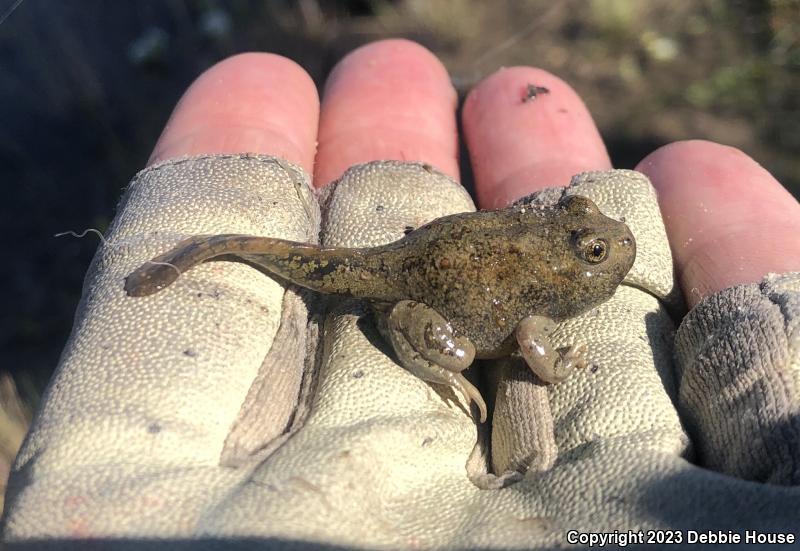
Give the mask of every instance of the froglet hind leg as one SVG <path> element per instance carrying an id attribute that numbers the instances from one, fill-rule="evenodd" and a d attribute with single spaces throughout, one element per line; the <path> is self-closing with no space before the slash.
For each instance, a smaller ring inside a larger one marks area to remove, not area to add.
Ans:
<path id="1" fill-rule="evenodd" d="M 428 382 L 448 385 L 463 395 L 469 403 L 475 402 L 480 411 L 481 422 L 485 422 L 487 415 L 486 405 L 480 393 L 460 372 L 472 365 L 475 355 L 474 345 L 465 337 L 455 335 L 451 324 L 442 316 L 432 308 L 422 303 L 409 300 L 404 300 L 395 304 L 381 315 L 378 325 L 383 335 L 391 344 L 401 364 L 411 373 Z"/>
<path id="2" fill-rule="evenodd" d="M 574 345 L 564 349 L 556 349 L 549 340 L 556 326 L 555 321 L 543 316 L 528 316 L 518 323 L 515 334 L 521 354 L 532 371 L 546 383 L 557 383 L 563 381 L 576 369 L 586 368 L 588 361 L 586 357 L 587 347 L 583 344 Z"/>

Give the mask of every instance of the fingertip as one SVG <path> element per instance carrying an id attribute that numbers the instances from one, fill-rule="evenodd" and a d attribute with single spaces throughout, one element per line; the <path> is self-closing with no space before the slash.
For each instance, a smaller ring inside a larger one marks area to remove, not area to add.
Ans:
<path id="1" fill-rule="evenodd" d="M 315 177 L 316 185 L 323 185 L 337 178 L 350 166 L 370 161 L 391 159 L 426 162 L 453 177 L 458 178 L 458 139 L 455 119 L 456 95 L 445 67 L 429 50 L 414 42 L 401 39 L 391 39 L 371 43 L 355 50 L 342 59 L 333 70 L 325 86 L 319 132 L 319 147 Z"/>
<path id="2" fill-rule="evenodd" d="M 356 78 L 364 78 L 363 84 L 370 85 L 375 76 L 363 71 L 363 67 L 391 66 L 396 64 L 397 71 L 386 71 L 385 78 L 392 80 L 374 84 L 385 84 L 387 88 L 404 84 L 406 75 L 404 71 L 410 68 L 414 73 L 414 81 L 421 84 L 430 83 L 435 89 L 435 93 L 444 93 L 451 96 L 452 102 L 456 101 L 455 90 L 449 82 L 449 76 L 446 69 L 439 59 L 429 49 L 414 41 L 402 38 L 390 38 L 372 42 L 355 49 L 343 57 L 330 72 L 323 89 L 323 95 L 326 99 L 339 93 L 351 94 L 352 81 Z M 443 80 L 448 83 L 444 91 L 439 89 Z"/>
<path id="3" fill-rule="evenodd" d="M 647 175 L 658 191 L 659 202 L 672 249 L 678 275 L 688 303 L 694 306 L 703 296 L 734 285 L 760 281 L 767 273 L 800 270 L 800 205 L 776 179 L 753 159 L 738 149 L 708 141 L 692 140 L 672 143 L 656 150 L 640 162 L 636 169 Z"/>
<path id="4" fill-rule="evenodd" d="M 601 137 L 587 108 L 576 92 L 564 81 L 545 70 L 531 67 L 512 67 L 499 70 L 482 81 L 470 92 L 464 104 L 463 119 L 465 136 L 475 174 L 478 199 L 484 208 L 503 206 L 524 195 L 545 187 L 568 184 L 572 175 L 589 170 L 610 168 L 610 161 Z"/>
<path id="5" fill-rule="evenodd" d="M 193 82 L 181 98 L 156 145 L 148 164 L 152 164 L 165 159 L 187 155 L 248 152 L 275 155 L 298 164 L 311 173 L 313 166 L 319 109 L 319 100 L 315 84 L 305 70 L 287 58 L 272 53 L 244 53 L 227 58 L 208 69 Z"/>

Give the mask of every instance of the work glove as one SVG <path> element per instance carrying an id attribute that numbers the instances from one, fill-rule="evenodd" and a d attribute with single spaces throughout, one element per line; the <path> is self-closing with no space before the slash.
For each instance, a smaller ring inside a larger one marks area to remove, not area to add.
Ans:
<path id="1" fill-rule="evenodd" d="M 552 189 L 525 201 L 549 203 L 565 194 L 591 197 L 605 215 L 626 222 L 637 239 L 637 261 L 611 301 L 559 325 L 552 337 L 558 346 L 586 345 L 589 365 L 559 384 L 545 385 L 513 359 L 477 363 L 469 371 L 490 401 L 490 421 L 482 426 L 461 396 L 418 379 L 397 364 L 363 302 L 327 298 L 290 287 L 241 262 L 214 261 L 191 269 L 161 293 L 139 299 L 125 295 L 124 280 L 130 272 L 186 237 L 199 234 L 246 233 L 335 246 L 364 247 L 393 241 L 435 217 L 474 209 L 470 196 L 454 181 L 423 163 L 379 162 L 356 166 L 317 196 L 300 168 L 271 156 L 221 155 L 173 160 L 145 169 L 130 184 L 117 216 L 91 266 L 70 340 L 12 472 L 4 522 L 5 542 L 51 542 L 78 547 L 91 540 L 136 546 L 188 543 L 194 548 L 254 547 L 345 548 L 550 548 L 568 543 L 597 544 L 607 537 L 634 543 L 687 543 L 694 537 L 792 537 L 800 509 L 797 395 L 800 359 L 800 274 L 770 275 L 759 284 L 743 285 L 709 296 L 685 316 L 673 279 L 672 261 L 655 194 L 644 176 L 627 170 L 578 174 L 567 189 Z"/>

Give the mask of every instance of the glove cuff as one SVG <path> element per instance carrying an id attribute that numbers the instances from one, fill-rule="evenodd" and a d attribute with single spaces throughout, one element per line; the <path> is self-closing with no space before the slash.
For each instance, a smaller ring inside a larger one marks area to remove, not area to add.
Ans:
<path id="1" fill-rule="evenodd" d="M 679 407 L 696 446 L 699 462 L 705 467 L 743 479 L 785 485 L 800 485 L 800 272 L 781 275 L 770 274 L 761 283 L 740 285 L 706 297 L 686 316 L 676 335 L 676 354 L 679 383 Z"/>

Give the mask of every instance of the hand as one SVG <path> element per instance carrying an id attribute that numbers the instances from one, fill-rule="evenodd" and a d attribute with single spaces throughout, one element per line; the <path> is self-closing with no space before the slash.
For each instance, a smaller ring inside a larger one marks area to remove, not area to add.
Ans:
<path id="1" fill-rule="evenodd" d="M 478 490 L 466 476 L 482 460 L 476 456 L 464 467 L 477 436 L 474 421 L 385 358 L 369 339 L 354 310 L 345 309 L 327 322 L 325 360 L 308 422 L 272 454 L 233 467 L 219 467 L 219 458 L 269 347 L 262 335 L 276 333 L 281 292 L 249 268 L 220 263 L 196 274 L 197 296 L 182 296 L 181 310 L 164 310 L 164 302 L 133 303 L 121 293 L 124 274 L 152 253 L 132 229 L 97 255 L 73 336 L 11 479 L 5 530 L 6 539 L 76 538 L 201 539 L 212 546 L 222 538 L 280 545 L 290 540 L 313 544 L 376 546 L 549 546 L 564 542 L 568 530 L 605 531 L 661 527 L 684 530 L 729 529 L 787 530 L 800 502 L 797 474 L 788 473 L 774 485 L 754 484 L 699 468 L 688 462 L 692 447 L 669 400 L 680 401 L 671 386 L 672 373 L 656 373 L 651 364 L 616 377 L 620 395 L 639 399 L 607 399 L 593 386 L 582 388 L 578 397 L 604 407 L 569 411 L 559 407 L 559 390 L 553 389 L 555 440 L 572 439 L 557 464 L 502 490 Z M 361 48 L 342 61 L 330 75 L 320 109 L 313 84 L 301 68 L 278 56 L 251 53 L 226 60 L 203 74 L 183 96 L 155 149 L 149 164 L 185 155 L 250 152 L 279 156 L 303 168 L 321 188 L 352 165 L 378 159 L 421 160 L 458 179 L 456 98 L 445 70 L 428 51 L 405 41 L 384 41 Z M 767 273 L 800 269 L 800 206 L 766 171 L 737 150 L 706 142 L 682 142 L 659 149 L 638 165 L 657 189 L 679 279 L 688 305 L 729 285 L 758 281 Z M 477 201 L 482 208 L 496 208 L 543 187 L 566 184 L 573 173 L 611 168 L 608 155 L 590 116 L 575 92 L 554 76 L 531 67 L 501 70 L 478 85 L 464 103 L 463 128 L 475 175 Z M 239 208 L 238 194 L 225 205 L 207 200 L 200 179 L 194 202 L 203 206 L 200 223 L 183 211 L 127 210 L 119 213 L 116 228 L 143 228 L 127 211 L 179 233 L 215 224 L 216 209 Z M 468 208 L 454 188 L 442 187 L 405 195 L 416 207 L 442 211 Z M 363 239 L 379 222 L 347 217 L 347 203 L 338 212 L 340 226 Z M 241 293 L 208 294 L 209 278 L 241 283 Z M 797 437 L 787 432 L 783 442 L 788 464 L 799 459 Z M 669 334 L 666 315 L 650 297 L 659 335 Z M 714 439 L 702 424 L 690 426 L 693 444 Z M 258 229 L 261 222 L 240 213 L 232 225 Z M 529 83 L 549 90 L 522 104 Z M 785 412 L 797 412 L 797 396 L 788 397 Z M 142 188 L 137 193 L 158 197 L 162 189 Z M 283 231 L 298 231 L 289 220 L 281 220 Z M 564 427 L 578 426 L 577 435 L 564 435 Z M 265 304 L 271 319 L 252 305 Z M 627 367 L 623 358 L 617 361 L 617 374 Z M 661 343 L 661 359 L 671 357 Z"/>

